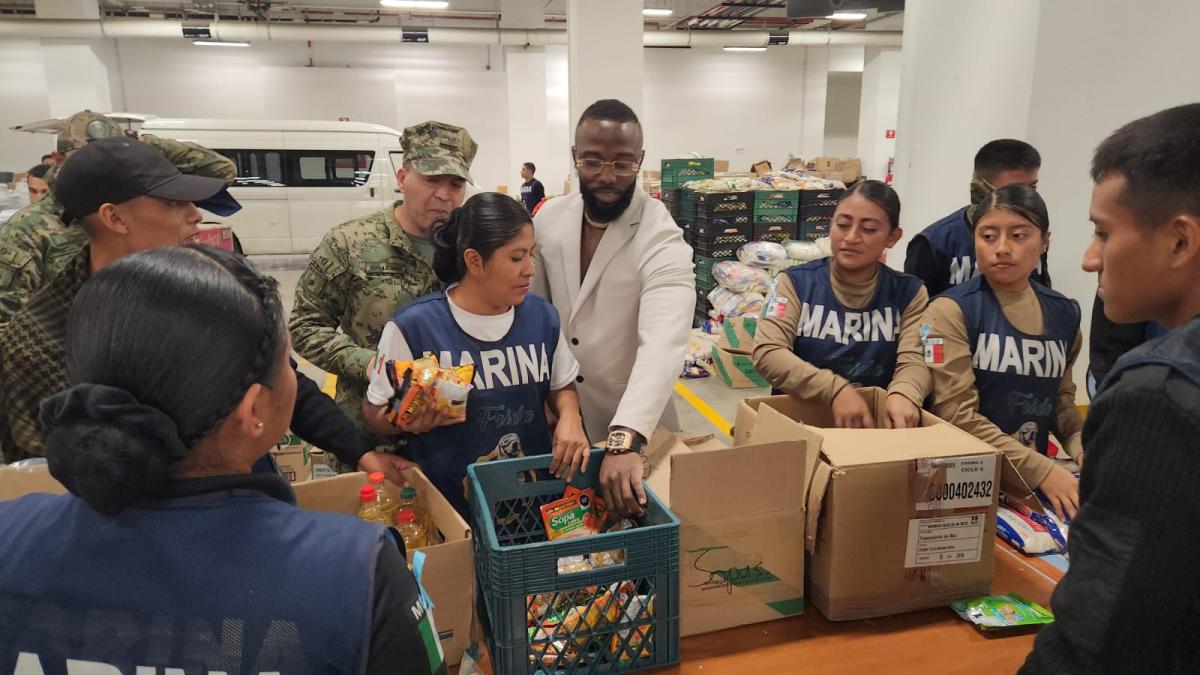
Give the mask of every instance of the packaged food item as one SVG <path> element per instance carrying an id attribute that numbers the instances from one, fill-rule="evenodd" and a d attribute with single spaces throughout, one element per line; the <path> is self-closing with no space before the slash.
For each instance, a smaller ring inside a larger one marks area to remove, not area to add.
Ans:
<path id="1" fill-rule="evenodd" d="M 379 509 L 377 493 L 374 487 L 370 485 L 365 485 L 360 490 L 360 505 L 357 512 L 358 517 L 364 521 L 387 526 L 391 526 L 391 520 Z"/>
<path id="2" fill-rule="evenodd" d="M 786 254 L 790 261 L 796 264 L 801 264 L 822 258 L 828 255 L 813 241 L 802 241 L 788 240 L 783 243 Z"/>
<path id="3" fill-rule="evenodd" d="M 598 532 L 589 526 L 592 518 L 590 514 L 591 504 L 587 497 L 582 495 L 574 495 L 551 502 L 540 507 L 542 517 L 549 541 L 594 534 Z"/>
<path id="4" fill-rule="evenodd" d="M 989 596 L 958 601 L 951 604 L 951 608 L 962 618 L 972 623 L 981 630 L 988 631 L 1011 629 L 1048 624 L 1054 621 L 1053 614 L 1047 609 L 1027 600 L 1018 594 L 1012 593 L 1007 595 Z"/>
<path id="5" fill-rule="evenodd" d="M 602 532 L 607 519 L 607 511 L 604 499 L 596 494 L 594 489 L 589 487 L 581 489 L 575 486 L 568 485 L 564 492 L 564 497 L 582 497 L 580 504 L 589 505 L 585 519 L 585 526 L 594 533 Z"/>
<path id="6" fill-rule="evenodd" d="M 765 302 L 765 296 L 759 293 L 749 292 L 738 293 L 722 287 L 718 287 L 709 293 L 708 297 L 713 306 L 709 316 L 715 317 L 732 318 L 759 316 Z"/>
<path id="7" fill-rule="evenodd" d="M 396 528 L 400 533 L 404 541 L 406 550 L 410 552 L 428 546 L 428 539 L 424 527 L 416 521 L 416 514 L 411 508 L 401 508 L 396 513 Z"/>
<path id="8" fill-rule="evenodd" d="M 439 412 L 452 416 L 465 416 L 468 396 L 473 387 L 474 369 L 473 363 L 461 366 L 439 370 L 435 386 L 435 404 Z"/>
<path id="9" fill-rule="evenodd" d="M 1052 539 L 1057 552 L 1066 552 L 1069 529 L 1067 525 L 1058 520 L 1051 509 L 1045 513 L 1034 511 L 1025 505 L 1013 500 L 1005 499 L 1002 505 L 1014 511 L 1025 519 L 1044 530 Z"/>
<path id="10" fill-rule="evenodd" d="M 408 423 L 422 409 L 437 377 L 439 370 L 436 357 L 431 355 L 412 361 L 387 361 L 385 365 L 386 373 L 394 392 L 386 417 L 393 425 L 402 426 Z"/>
<path id="11" fill-rule="evenodd" d="M 766 293 L 770 285 L 770 277 L 765 270 L 753 267 L 737 261 L 721 261 L 712 266 L 712 274 L 716 282 L 722 287 L 737 292 L 747 292 Z"/>
<path id="12" fill-rule="evenodd" d="M 788 256 L 784 246 L 776 242 L 754 241 L 740 247 L 737 254 L 739 261 L 749 266 L 776 271 L 776 272 L 786 267 L 788 263 Z"/>
<path id="13" fill-rule="evenodd" d="M 609 648 L 611 652 L 623 665 L 638 658 L 650 658 L 649 648 L 652 640 L 649 636 L 650 622 L 653 616 L 653 596 L 622 594 L 620 601 L 623 605 L 628 600 L 624 614 L 624 621 L 640 624 L 635 628 L 618 631 L 611 636 Z"/>
<path id="14" fill-rule="evenodd" d="M 998 509 L 997 520 L 997 536 L 1019 550 L 1029 555 L 1051 552 L 1056 552 L 1058 548 L 1054 540 L 1044 527 L 1032 521 L 1005 505 L 1000 505 Z"/>

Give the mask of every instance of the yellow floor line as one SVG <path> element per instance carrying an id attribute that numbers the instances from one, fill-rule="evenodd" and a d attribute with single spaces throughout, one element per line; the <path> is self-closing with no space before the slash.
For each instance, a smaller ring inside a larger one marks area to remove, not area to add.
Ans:
<path id="1" fill-rule="evenodd" d="M 322 389 L 323 393 L 331 397 L 334 397 L 336 388 L 337 376 L 333 374 L 327 374 Z"/>
<path id="2" fill-rule="evenodd" d="M 676 393 L 686 401 L 724 435 L 731 437 L 732 425 L 726 420 L 714 409 L 698 396 L 689 388 L 681 382 L 676 381 L 675 388 Z"/>

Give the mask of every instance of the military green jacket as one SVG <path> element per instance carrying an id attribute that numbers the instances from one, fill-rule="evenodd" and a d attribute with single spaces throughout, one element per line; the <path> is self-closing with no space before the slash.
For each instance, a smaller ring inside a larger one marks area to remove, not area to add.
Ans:
<path id="1" fill-rule="evenodd" d="M 440 284 L 432 268 L 415 250 L 395 217 L 394 206 L 339 225 L 327 233 L 311 256 L 298 284 L 293 311 L 289 323 L 294 348 L 301 356 L 338 377 L 335 398 L 338 405 L 357 427 L 367 434 L 360 408 L 368 385 L 365 371 L 376 352 L 383 328 L 394 313 L 414 300 L 439 288 Z M 385 439 L 374 439 L 372 445 L 383 443 Z"/>
<path id="2" fill-rule="evenodd" d="M 32 294 L 43 287 L 70 263 L 87 243 L 87 237 L 82 228 L 65 225 L 62 221 L 63 208 L 53 193 L 13 215 L 0 229 L 0 325 L 5 324 Z M 155 147 L 183 173 L 220 178 L 230 185 L 236 176 L 236 164 L 217 152 L 197 145 L 146 134 L 141 136 L 141 140 Z"/>

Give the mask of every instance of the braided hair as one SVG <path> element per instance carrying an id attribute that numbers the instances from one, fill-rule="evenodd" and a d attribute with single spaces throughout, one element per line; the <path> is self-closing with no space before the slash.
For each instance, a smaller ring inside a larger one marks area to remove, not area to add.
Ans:
<path id="1" fill-rule="evenodd" d="M 115 513 L 136 500 L 164 492 L 174 462 L 188 455 L 195 445 L 215 432 L 256 382 L 270 387 L 288 344 L 283 310 L 275 280 L 257 274 L 246 260 L 237 254 L 191 243 L 185 246 L 160 248 L 128 256 L 97 272 L 83 285 L 71 308 L 65 341 L 66 369 L 73 388 L 43 402 L 42 421 L 48 433 L 44 451 L 54 477 L 102 513 Z"/>

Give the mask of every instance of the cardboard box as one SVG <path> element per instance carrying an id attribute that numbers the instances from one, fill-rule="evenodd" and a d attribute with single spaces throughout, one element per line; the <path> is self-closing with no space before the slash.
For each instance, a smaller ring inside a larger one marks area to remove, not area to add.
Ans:
<path id="1" fill-rule="evenodd" d="M 728 387 L 735 389 L 762 387 L 768 387 L 769 383 L 755 369 L 751 354 L 733 352 L 714 344 L 711 354 L 717 374 Z"/>
<path id="2" fill-rule="evenodd" d="M 727 319 L 722 322 L 721 329 L 718 335 L 717 346 L 729 352 L 744 354 L 752 354 L 758 319 L 751 317 Z"/>
<path id="3" fill-rule="evenodd" d="M 336 477 L 338 474 L 327 462 L 327 455 L 326 451 L 313 449 L 309 451 L 310 469 L 310 474 L 311 480 L 318 480 Z"/>
<path id="4" fill-rule="evenodd" d="M 714 173 L 720 173 L 729 171 L 730 163 L 728 160 L 714 160 Z"/>
<path id="5" fill-rule="evenodd" d="M 757 175 L 763 175 L 772 171 L 771 163 L 767 160 L 760 160 L 752 165 L 751 171 Z"/>
<path id="6" fill-rule="evenodd" d="M 902 430 L 834 429 L 831 409 L 784 396 L 744 400 L 737 415 L 735 443 L 744 445 L 771 437 L 757 427 L 802 421 L 784 435 L 804 441 L 809 453 L 817 457 L 807 493 L 805 540 L 810 555 L 809 598 L 829 620 L 854 620 L 943 606 L 958 598 L 989 594 L 994 567 L 993 546 L 1003 456 L 993 448 L 923 410 L 920 428 Z M 886 391 L 870 388 L 862 390 L 877 417 L 882 414 Z"/>
<path id="7" fill-rule="evenodd" d="M 789 159 L 785 166 L 785 170 L 803 170 L 807 168 L 806 163 L 799 157 L 793 157 L 789 155 Z"/>
<path id="8" fill-rule="evenodd" d="M 680 519 L 680 629 L 683 636 L 698 634 L 800 614 L 804 610 L 803 489 L 806 480 L 804 446 L 792 441 L 731 448 L 709 436 L 684 439 L 661 429 L 657 431 L 645 450 L 649 463 L 648 485 Z"/>
<path id="9" fill-rule="evenodd" d="M 821 178 L 832 180 L 840 180 L 847 183 L 855 181 L 862 173 L 861 159 L 855 158 L 844 158 L 818 157 L 809 163 L 808 167 Z"/>
<path id="10" fill-rule="evenodd" d="M 422 549 L 425 555 L 421 583 L 434 603 L 433 614 L 447 665 L 457 665 L 469 643 L 474 610 L 475 578 L 471 528 L 418 468 L 405 471 L 405 476 L 424 501 L 442 542 Z M 355 515 L 359 504 L 359 489 L 367 483 L 366 473 L 358 472 L 340 475 L 326 480 L 312 481 L 294 486 L 298 506 L 308 509 Z M 398 489 L 388 483 L 387 488 L 393 498 L 398 498 Z"/>
<path id="11" fill-rule="evenodd" d="M 50 475 L 47 465 L 43 464 L 36 464 L 28 467 L 0 466 L 0 501 L 15 499 L 26 494 L 35 493 L 64 494 L 67 490 L 59 482 Z"/>
<path id="12" fill-rule="evenodd" d="M 312 475 L 309 454 L 310 450 L 309 446 L 293 433 L 289 433 L 270 452 L 280 472 L 290 483 L 294 484 L 310 480 Z"/>

